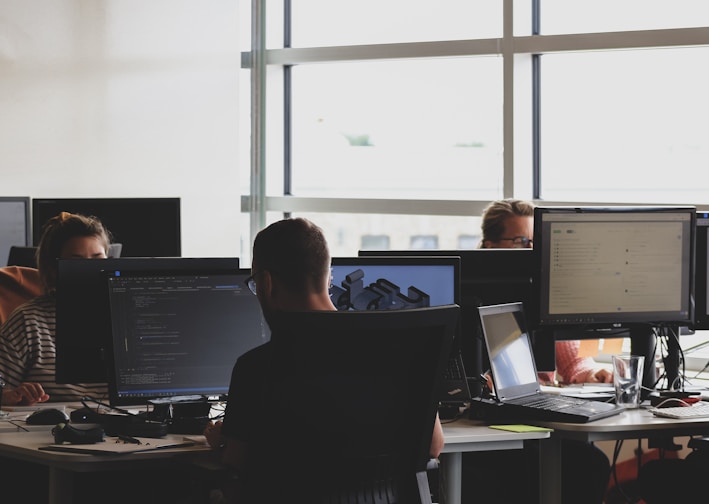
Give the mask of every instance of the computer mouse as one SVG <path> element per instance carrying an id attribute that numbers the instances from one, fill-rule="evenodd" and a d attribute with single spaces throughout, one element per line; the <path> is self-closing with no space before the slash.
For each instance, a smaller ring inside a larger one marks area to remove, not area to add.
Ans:
<path id="1" fill-rule="evenodd" d="M 56 424 L 69 421 L 69 416 L 61 409 L 50 407 L 38 409 L 26 417 L 26 423 L 30 425 L 56 425 Z"/>

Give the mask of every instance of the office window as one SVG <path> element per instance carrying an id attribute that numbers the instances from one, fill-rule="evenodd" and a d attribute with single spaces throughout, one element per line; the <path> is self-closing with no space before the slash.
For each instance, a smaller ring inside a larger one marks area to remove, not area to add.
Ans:
<path id="1" fill-rule="evenodd" d="M 709 4 L 704 0 L 681 0 L 669 3 L 665 0 L 597 0 L 584 2 L 563 0 L 542 0 L 541 5 L 541 32 L 546 35 L 565 33 L 583 33 L 693 27 L 706 26 L 709 21 Z"/>
<path id="2" fill-rule="evenodd" d="M 366 234 L 361 237 L 361 241 L 360 250 L 386 250 L 390 248 L 390 239 L 388 235 L 381 234 L 377 235 Z"/>
<path id="3" fill-rule="evenodd" d="M 416 60 L 346 63 L 296 66 L 292 69 L 293 91 L 293 145 L 292 162 L 293 180 L 292 195 L 302 196 L 378 198 L 493 199 L 502 195 L 502 71 L 500 58 Z M 283 190 L 279 183 L 274 191 Z"/>
<path id="4" fill-rule="evenodd" d="M 542 165 L 543 177 L 542 197 L 548 200 L 653 203 L 709 203 L 709 179 L 705 176 L 709 153 L 706 131 L 706 118 L 709 114 L 709 78 L 702 63 L 709 58 L 709 47 L 543 55 L 542 65 Z"/>
<path id="5" fill-rule="evenodd" d="M 499 37 L 502 32 L 502 11 L 503 3 L 498 0 L 446 0 L 445 4 L 432 0 L 361 0 L 345 3 L 328 0 L 298 0 L 292 2 L 293 36 L 292 46 L 296 47 L 427 41 L 446 39 L 461 39 Z"/>
<path id="6" fill-rule="evenodd" d="M 475 249 L 479 247 L 481 238 L 481 234 L 460 234 L 457 239 L 457 248 L 465 250 L 466 249 Z"/>
<path id="7" fill-rule="evenodd" d="M 438 235 L 414 235 L 410 237 L 409 248 L 415 250 L 422 250 L 435 249 L 439 248 L 438 245 Z"/>
<path id="8" fill-rule="evenodd" d="M 266 190 L 252 194 L 246 182 L 242 207 L 256 209 L 247 228 L 260 227 L 286 215 L 306 215 L 324 228 L 336 255 L 355 254 L 364 234 L 389 234 L 391 249 L 408 248 L 410 235 L 438 234 L 440 248 L 460 248 L 480 229 L 478 216 L 488 201 L 503 197 L 535 199 L 546 204 L 595 203 L 639 204 L 678 203 L 709 207 L 707 184 L 699 168 L 706 164 L 709 141 L 701 136 L 707 114 L 706 77 L 702 74 L 709 41 L 709 4 L 701 0 L 684 0 L 671 4 L 657 0 L 570 2 L 563 0 L 515 0 L 447 3 L 444 23 L 430 9 L 434 3 L 419 1 L 356 4 L 364 14 L 324 0 L 264 0 L 267 27 L 266 82 L 266 137 L 251 145 L 265 160 L 265 175 L 252 160 L 252 181 L 265 176 Z M 541 35 L 565 35 L 558 38 L 530 35 L 537 25 Z M 291 26 L 282 7 L 290 7 Z"/>

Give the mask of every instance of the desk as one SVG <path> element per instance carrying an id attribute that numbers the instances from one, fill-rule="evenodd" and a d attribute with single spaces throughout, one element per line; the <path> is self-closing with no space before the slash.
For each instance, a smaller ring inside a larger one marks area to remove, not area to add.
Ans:
<path id="1" fill-rule="evenodd" d="M 612 440 L 701 435 L 709 435 L 709 418 L 681 419 L 671 419 L 656 417 L 645 408 L 627 410 L 618 415 L 582 424 L 554 422 L 534 422 L 534 424 L 554 429 L 550 439 L 540 444 L 540 454 L 542 463 L 540 465 L 540 493 L 543 504 L 561 504 L 561 470 L 562 464 L 561 439 L 572 439 L 590 442 Z"/>
<path id="2" fill-rule="evenodd" d="M 445 444 L 440 459 L 441 478 L 444 482 L 445 504 L 460 504 L 462 497 L 462 457 L 463 452 L 523 449 L 525 441 L 536 441 L 550 438 L 550 432 L 534 432 L 518 433 L 489 428 L 483 422 L 465 419 L 459 419 L 454 422 L 442 424 L 445 440 Z"/>
<path id="3" fill-rule="evenodd" d="M 46 446 L 54 442 L 51 432 L 52 426 L 33 426 L 29 432 L 13 429 L 5 422 L 0 431 L 0 455 L 6 457 L 43 465 L 49 467 L 49 504 L 73 503 L 73 473 L 124 470 L 137 470 L 157 467 L 175 462 L 183 457 L 187 458 L 198 452 L 210 450 L 207 445 L 149 451 L 132 454 L 110 455 L 97 455 L 44 451 L 38 449 L 42 446 Z M 184 435 L 169 435 L 165 438 L 181 440 Z"/>

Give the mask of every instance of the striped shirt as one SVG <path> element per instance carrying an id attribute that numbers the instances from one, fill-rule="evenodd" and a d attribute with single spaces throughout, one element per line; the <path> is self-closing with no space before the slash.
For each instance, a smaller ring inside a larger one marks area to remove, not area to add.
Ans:
<path id="1" fill-rule="evenodd" d="M 54 296 L 42 295 L 18 307 L 0 328 L 0 373 L 4 379 L 8 388 L 15 388 L 23 382 L 33 382 L 41 384 L 51 401 L 59 401 L 64 402 L 77 401 L 86 396 L 100 400 L 107 397 L 107 384 L 55 384 L 55 373 L 56 349 L 55 342 L 56 300 Z"/>

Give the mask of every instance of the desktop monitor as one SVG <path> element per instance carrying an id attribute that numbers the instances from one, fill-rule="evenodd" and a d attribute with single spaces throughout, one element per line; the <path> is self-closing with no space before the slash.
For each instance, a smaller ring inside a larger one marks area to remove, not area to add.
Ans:
<path id="1" fill-rule="evenodd" d="M 121 258 L 102 259 L 58 259 L 56 301 L 56 383 L 108 383 L 111 358 L 111 332 L 105 271 L 156 271 L 239 270 L 239 258 Z"/>
<path id="2" fill-rule="evenodd" d="M 687 206 L 649 207 L 626 207 L 536 207 L 534 219 L 534 249 L 537 261 L 535 269 L 535 300 L 539 303 L 533 313 L 538 327 L 552 330 L 555 335 L 566 330 L 596 332 L 597 337 L 605 336 L 602 331 L 628 331 L 632 353 L 645 356 L 647 362 L 654 362 L 657 330 L 667 335 L 667 355 L 665 359 L 665 374 L 670 389 L 679 383 L 680 352 L 678 338 L 680 326 L 690 326 L 694 321 L 694 283 L 696 208 Z M 654 389 L 657 382 L 654 366 L 645 366 L 643 384 L 646 389 Z"/>
<path id="3" fill-rule="evenodd" d="M 216 270 L 202 268 L 194 271 L 186 270 L 169 271 L 161 270 L 131 271 L 110 270 L 105 280 L 111 317 L 112 363 L 108 384 L 111 406 L 142 404 L 152 400 L 191 396 L 202 398 L 225 396 L 228 392 L 232 370 L 237 359 L 246 352 L 268 341 L 270 335 L 257 298 L 246 285 L 251 270 Z"/>
<path id="4" fill-rule="evenodd" d="M 539 305 L 536 313 L 538 326 L 565 327 L 626 327 L 634 325 L 690 325 L 693 321 L 694 258 L 696 209 L 689 207 L 536 207 L 534 222 L 534 248 L 537 258 L 535 288 Z"/>
<path id="5" fill-rule="evenodd" d="M 331 278 L 330 297 L 338 310 L 389 310 L 458 304 L 460 299 L 460 257 L 369 257 L 355 256 L 353 257 L 335 257 L 331 259 Z"/>
<path id="6" fill-rule="evenodd" d="M 33 244 L 38 246 L 43 226 L 47 220 L 63 211 L 97 216 L 112 234 L 112 241 L 122 244 L 121 257 L 179 257 L 181 253 L 181 213 L 180 198 L 39 198 L 33 198 L 32 203 L 32 226 Z"/>
<path id="7" fill-rule="evenodd" d="M 695 318 L 694 322 L 690 327 L 696 330 L 709 330 L 709 294 L 708 296 L 709 285 L 709 212 L 697 212 L 696 228 L 695 293 Z"/>
<path id="8" fill-rule="evenodd" d="M 30 197 L 0 197 L 0 267 L 7 266 L 11 247 L 14 246 L 25 247 L 29 245 L 31 240 L 30 205 Z"/>
<path id="9" fill-rule="evenodd" d="M 517 302 L 522 302 L 525 306 L 529 305 L 532 293 L 533 250 L 529 249 L 475 249 L 439 250 L 360 250 L 359 255 L 365 257 L 369 256 L 422 257 L 457 256 L 461 261 L 460 297 L 461 315 L 461 331 L 460 346 L 466 371 L 470 377 L 477 377 L 487 369 L 487 359 L 477 306 Z M 554 369 L 554 349 L 553 342 L 538 343 L 535 336 L 535 353 L 540 369 Z M 481 391 L 480 385 L 473 380 L 472 393 L 477 396 Z"/>

